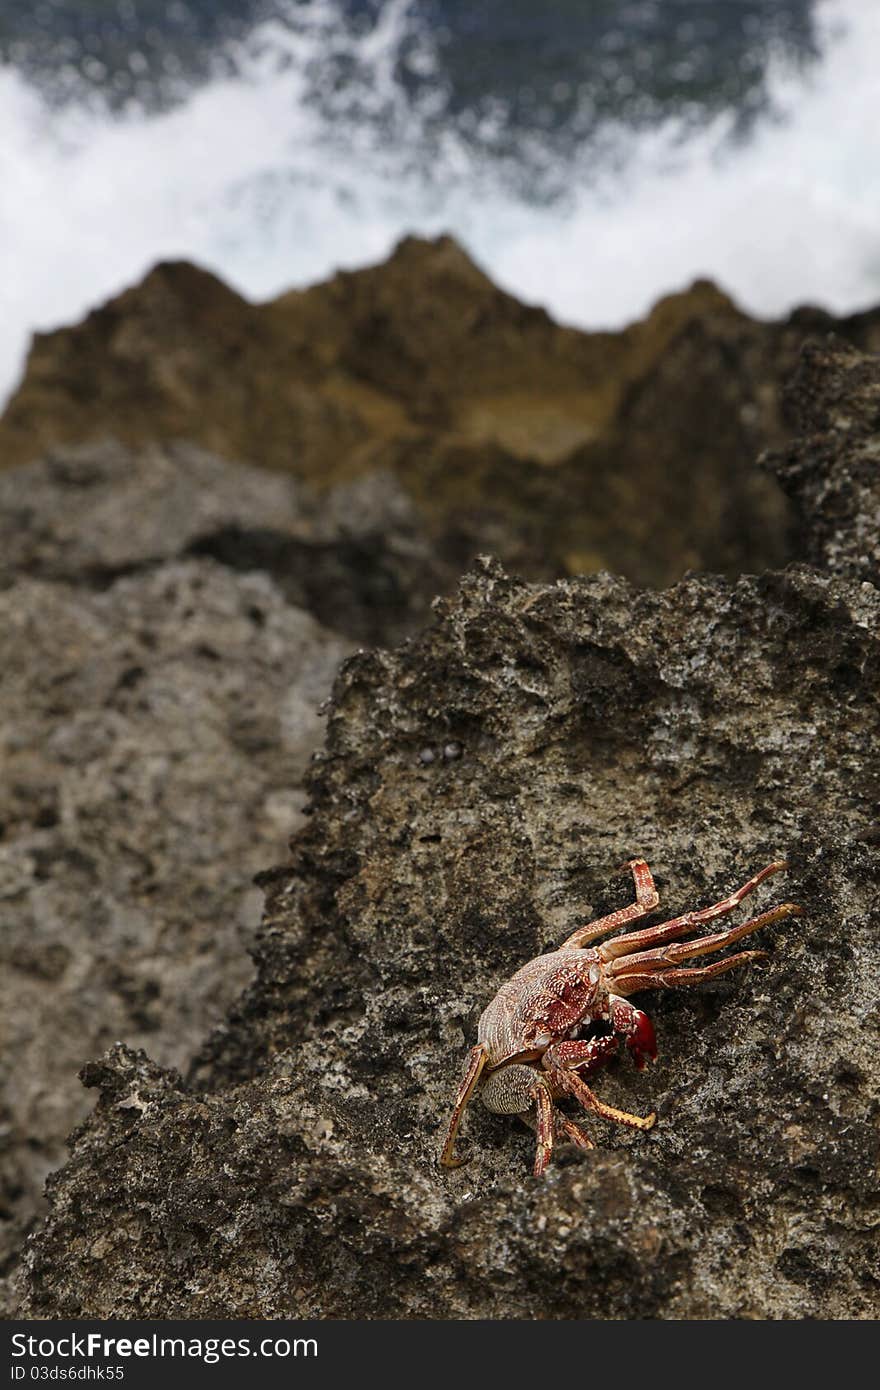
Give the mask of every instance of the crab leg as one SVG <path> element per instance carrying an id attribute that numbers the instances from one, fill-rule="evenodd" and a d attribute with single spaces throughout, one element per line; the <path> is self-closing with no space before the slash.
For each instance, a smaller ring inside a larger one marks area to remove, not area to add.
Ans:
<path id="1" fill-rule="evenodd" d="M 482 1044 L 477 1044 L 470 1051 L 465 1072 L 457 1094 L 440 1162 L 444 1167 L 457 1168 L 467 1160 L 454 1154 L 455 1140 L 463 1113 L 471 1097 L 488 1059 L 488 1052 Z"/>
<path id="2" fill-rule="evenodd" d="M 618 1049 L 619 1040 L 613 1033 L 588 1040 L 578 1040 L 578 1060 L 567 1063 L 576 1070 L 582 1079 L 596 1071 L 608 1061 Z"/>
<path id="3" fill-rule="evenodd" d="M 621 992 L 634 992 L 634 986 L 629 982 L 633 976 L 642 976 L 669 966 L 677 966 L 689 959 L 719 951 L 757 930 L 790 916 L 801 914 L 802 909 L 795 904 L 785 903 L 729 930 L 686 942 L 681 942 L 626 956 L 611 963 L 606 974 L 613 979 L 618 990 L 626 980 L 628 988 Z M 744 952 L 730 959 L 754 958 L 755 952 Z"/>
<path id="4" fill-rule="evenodd" d="M 537 1145 L 533 1172 L 535 1177 L 541 1177 L 550 1161 L 553 1149 L 554 1129 L 554 1111 L 550 1090 L 544 1079 L 539 1077 L 530 1094 L 536 1106 Z"/>
<path id="5" fill-rule="evenodd" d="M 537 1144 L 534 1169 L 534 1176 L 540 1178 L 551 1160 L 554 1142 L 554 1138 L 566 1138 L 583 1150 L 592 1150 L 595 1146 L 585 1133 L 565 1116 L 554 1110 L 551 1087 L 553 1078 L 537 1075 L 537 1083 L 528 1094 L 536 1107 Z M 612 1035 L 576 1044 L 577 1050 L 577 1060 L 572 1063 L 582 1073 L 588 1074 L 603 1064 L 618 1046 L 618 1039 Z"/>
<path id="6" fill-rule="evenodd" d="M 700 967 L 671 969 L 666 971 L 655 971 L 623 977 L 622 981 L 617 981 L 617 988 L 626 994 L 654 988 L 680 988 L 702 983 L 725 973 L 729 970 L 756 960 L 766 959 L 769 953 L 758 949 L 738 953 L 707 966 Z"/>
<path id="7" fill-rule="evenodd" d="M 541 1177 L 551 1160 L 555 1139 L 567 1139 L 584 1151 L 594 1150 L 594 1144 L 582 1130 L 565 1116 L 554 1109 L 549 1079 L 536 1074 L 536 1083 L 529 1094 L 536 1108 L 537 1145 L 533 1172 L 535 1177 Z"/>
<path id="8" fill-rule="evenodd" d="M 562 1134 L 578 1147 L 585 1151 L 591 1151 L 596 1147 L 586 1134 L 575 1124 L 562 1114 L 557 1112 L 555 1117 L 557 1132 Z"/>
<path id="9" fill-rule="evenodd" d="M 644 946 L 654 947 L 683 935 L 695 927 L 729 913 L 767 877 L 788 867 L 787 861 L 776 861 L 757 873 L 739 889 L 722 901 L 700 910 L 689 912 L 667 922 L 616 938 L 597 948 L 602 959 L 607 962 L 624 955 L 630 955 Z"/>
<path id="10" fill-rule="evenodd" d="M 583 946 L 605 934 L 649 914 L 659 905 L 659 896 L 649 867 L 645 859 L 637 858 L 622 866 L 632 871 L 636 893 L 636 902 L 604 917 L 580 927 L 563 942 L 559 949 L 569 949 Z"/>
<path id="11" fill-rule="evenodd" d="M 553 1083 L 560 1091 L 577 1099 L 586 1110 L 594 1112 L 605 1118 L 626 1126 L 642 1130 L 651 1129 L 657 1116 L 653 1113 L 643 1118 L 607 1105 L 601 1101 L 574 1069 L 584 1058 L 584 1050 L 589 1049 L 590 1044 L 577 1041 L 555 1043 L 548 1047 L 542 1058 L 542 1064 L 549 1072 Z"/>

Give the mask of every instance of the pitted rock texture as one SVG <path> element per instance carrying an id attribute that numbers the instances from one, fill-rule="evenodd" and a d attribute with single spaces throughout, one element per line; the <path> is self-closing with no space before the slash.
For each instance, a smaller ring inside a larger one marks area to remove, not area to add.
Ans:
<path id="1" fill-rule="evenodd" d="M 798 368 L 785 393 L 785 405 L 802 432 L 789 449 L 768 455 L 764 462 L 790 496 L 796 508 L 801 529 L 808 538 L 807 559 L 832 573 L 860 576 L 880 585 L 880 386 L 875 359 L 868 358 L 832 338 L 826 343 L 805 346 Z"/>
<path id="2" fill-rule="evenodd" d="M 63 1160 L 65 1136 L 89 1106 L 76 1077 L 83 1062 L 120 1037 L 148 1046 L 162 1062 L 183 1065 L 210 1026 L 221 1018 L 253 971 L 247 951 L 262 904 L 252 876 L 282 850 L 306 803 L 302 783 L 308 760 L 324 731 L 318 709 L 350 644 L 286 603 L 266 575 L 234 575 L 211 560 L 163 561 L 97 592 L 81 585 L 22 578 L 0 589 L 0 995 L 2 1118 L 0 1177 L 2 1265 L 14 1259 L 21 1235 L 39 1208 L 44 1176 Z"/>
<path id="3" fill-rule="evenodd" d="M 26 1316 L 648 1317 L 875 1318 L 880 1310 L 877 1045 L 880 1032 L 880 767 L 880 593 L 864 571 L 835 576 L 803 565 L 755 578 L 692 577 L 663 593 L 641 592 L 609 574 L 546 585 L 525 584 L 486 559 L 436 609 L 433 625 L 394 652 L 362 652 L 345 662 L 335 682 L 324 749 L 309 771 L 310 816 L 293 841 L 291 861 L 261 876 L 268 900 L 256 947 L 257 976 L 182 1077 L 129 1047 L 116 1046 L 82 1072 L 99 1103 L 72 1138 L 70 1160 L 49 1180 L 50 1213 L 28 1246 L 20 1289 Z M 461 1063 L 482 1009 L 504 978 L 584 920 L 629 902 L 633 886 L 614 866 L 639 853 L 653 865 L 667 916 L 717 900 L 768 861 L 786 855 L 791 869 L 762 886 L 748 907 L 795 899 L 805 911 L 762 934 L 768 962 L 691 991 L 636 995 L 656 1021 L 661 1061 L 642 1074 L 616 1059 L 594 1082 L 605 1101 L 660 1118 L 647 1135 L 584 1120 L 600 1148 L 590 1155 L 564 1149 L 541 1182 L 530 1177 L 534 1138 L 518 1121 L 471 1106 L 462 1139 L 470 1165 L 445 1173 L 436 1162 Z M 861 438 L 868 418 L 854 401 L 850 429 Z"/>
<path id="4" fill-rule="evenodd" d="M 236 571 L 270 573 L 282 595 L 294 606 L 308 609 L 321 623 L 358 641 L 390 643 L 405 636 L 425 613 L 432 595 L 452 582 L 452 571 L 437 558 L 400 486 L 389 474 L 380 472 L 321 493 L 289 476 L 229 462 L 186 443 L 152 444 L 133 451 L 110 439 L 89 445 L 58 447 L 34 464 L 0 473 L 0 587 L 23 575 L 100 589 L 167 559 L 194 556 L 212 558 Z"/>
<path id="5" fill-rule="evenodd" d="M 880 1011 L 877 901 L 880 853 L 871 835 L 876 807 L 880 598 L 872 587 L 800 571 L 736 584 L 692 579 L 664 596 L 643 596 L 610 577 L 531 589 L 491 568 L 468 579 L 428 633 L 396 654 L 354 657 L 337 681 L 328 746 L 310 784 L 315 811 L 295 844 L 293 866 L 275 875 L 259 947 L 259 979 L 200 1060 L 201 1094 L 119 1050 L 85 1075 L 103 1094 L 51 1188 L 53 1211 L 29 1253 L 29 1315 L 466 1316 L 872 1316 L 877 1314 L 876 1051 Z M 624 904 L 632 886 L 612 868 L 634 852 L 650 858 L 669 914 L 715 900 L 769 859 L 788 853 L 793 869 L 759 894 L 760 904 L 795 897 L 806 912 L 769 933 L 770 963 L 696 991 L 645 1000 L 658 1026 L 662 1063 L 643 1075 L 614 1063 L 596 1084 L 608 1102 L 661 1116 L 648 1136 L 586 1122 L 602 1148 L 596 1155 L 565 1154 L 540 1184 L 530 1177 L 533 1140 L 517 1122 L 472 1107 L 466 1132 L 471 1164 L 453 1175 L 437 1169 L 437 1153 L 460 1062 L 484 1003 L 521 962 L 559 940 L 577 920 Z"/>

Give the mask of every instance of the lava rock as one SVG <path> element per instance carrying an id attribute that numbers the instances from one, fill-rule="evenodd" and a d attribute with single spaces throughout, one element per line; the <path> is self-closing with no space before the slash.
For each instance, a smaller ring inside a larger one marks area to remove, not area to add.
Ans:
<path id="1" fill-rule="evenodd" d="M 509 576 L 495 560 L 483 560 L 437 608 L 432 626 L 393 652 L 361 652 L 344 663 L 334 685 L 325 746 L 307 777 L 313 813 L 293 841 L 291 861 L 261 876 L 268 900 L 256 947 L 257 977 L 198 1053 L 185 1078 L 121 1046 L 84 1071 L 100 1102 L 73 1137 L 69 1162 L 49 1180 L 51 1211 L 27 1249 L 21 1307 L 30 1316 L 873 1318 L 878 1309 L 876 1131 L 880 1094 L 874 1062 L 880 1029 L 878 769 L 880 597 L 867 569 L 832 573 L 802 564 L 758 577 L 693 576 L 658 594 L 606 574 L 539 586 Z M 614 867 L 639 853 L 653 865 L 668 916 L 718 900 L 764 864 L 785 855 L 791 870 L 756 893 L 755 907 L 793 898 L 805 912 L 761 934 L 768 961 L 693 991 L 640 997 L 655 1020 L 662 1060 L 646 1074 L 615 1060 L 595 1082 L 605 1101 L 660 1117 L 647 1135 L 588 1121 L 598 1152 L 563 1151 L 540 1182 L 530 1176 L 533 1138 L 518 1122 L 471 1106 L 462 1140 L 472 1160 L 456 1173 L 439 1170 L 436 1160 L 463 1057 L 485 1002 L 523 961 L 558 942 L 576 923 L 629 902 L 633 884 Z M 871 437 L 874 389 L 866 386 L 835 410 L 838 450 L 802 445 L 801 467 L 813 480 Z M 835 510 L 837 532 L 819 509 L 820 554 L 847 554 L 862 515 Z M 851 370 L 847 354 L 826 359 L 831 376 Z M 864 382 L 880 380 L 877 362 L 861 364 Z"/>
<path id="2" fill-rule="evenodd" d="M 808 539 L 806 555 L 812 563 L 836 574 L 860 577 L 880 585 L 880 388 L 875 361 L 833 339 L 805 345 L 797 371 L 786 388 L 785 405 L 802 432 L 788 449 L 766 455 L 762 461 L 767 470 L 775 475 L 796 506 L 802 531 Z"/>
<path id="3" fill-rule="evenodd" d="M 104 590 L 120 577 L 142 571 L 165 559 L 193 556 L 211 558 L 237 572 L 269 574 L 291 605 L 309 610 L 323 625 L 360 642 L 398 642 L 422 619 L 435 592 L 452 583 L 452 572 L 435 553 L 400 485 L 382 471 L 322 493 L 288 476 L 234 463 L 182 442 L 131 449 L 109 439 L 94 444 L 53 448 L 44 459 L 0 474 L 0 588 L 22 575 Z"/>
<path id="4" fill-rule="evenodd" d="M 65 1156 L 65 1137 L 89 1108 L 75 1075 L 84 1062 L 120 1037 L 148 1046 L 161 1063 L 184 1066 L 210 1026 L 222 1018 L 253 971 L 246 952 L 262 907 L 252 876 L 283 849 L 305 806 L 304 773 L 323 732 L 318 709 L 349 643 L 285 601 L 265 574 L 237 575 L 208 560 L 162 561 L 102 589 L 21 577 L 0 591 L 0 977 L 2 1132 L 0 1140 L 0 1255 L 7 1266 L 39 1209 L 44 1178 Z"/>
<path id="5" fill-rule="evenodd" d="M 806 308 L 780 323 L 756 323 L 706 280 L 660 301 L 645 319 L 620 332 L 578 333 L 498 289 L 451 238 L 405 239 L 385 263 L 253 306 L 202 268 L 167 262 L 73 327 L 35 337 L 22 383 L 0 421 L 1 466 L 33 461 L 58 447 L 115 438 L 130 450 L 188 440 L 215 455 L 292 475 L 328 498 L 338 487 L 391 476 L 428 542 L 429 574 L 445 592 L 478 552 L 491 551 L 526 578 L 544 580 L 608 568 L 641 584 L 666 586 L 692 567 L 738 575 L 804 557 L 785 496 L 773 478 L 751 467 L 756 452 L 788 441 L 778 393 L 806 336 L 832 328 L 862 348 L 880 347 L 880 316 L 874 311 L 840 321 Z M 369 577 L 373 604 L 401 573 L 400 554 L 390 564 L 373 537 L 366 553 L 342 556 L 342 569 L 359 559 Z M 322 591 L 339 589 L 335 556 L 315 555 Z M 419 565 L 403 565 L 404 577 L 420 599 Z M 389 641 L 375 630 L 366 640 Z"/>

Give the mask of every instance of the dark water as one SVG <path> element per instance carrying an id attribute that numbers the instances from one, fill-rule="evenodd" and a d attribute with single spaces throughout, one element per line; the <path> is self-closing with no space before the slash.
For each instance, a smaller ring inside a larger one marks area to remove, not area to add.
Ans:
<path id="1" fill-rule="evenodd" d="M 474 140 L 489 138 L 481 126 L 492 124 L 497 141 L 526 132 L 576 139 L 612 117 L 633 125 L 650 123 L 674 111 L 698 120 L 724 107 L 736 110 L 744 126 L 766 103 L 765 74 L 770 55 L 806 64 L 818 56 L 811 0 L 555 0 L 418 0 L 410 6 L 412 36 L 397 53 L 397 81 L 417 97 L 421 88 L 442 86 L 446 98 L 437 119 L 471 125 Z M 6 0 L 0 11 L 0 55 L 32 78 L 48 96 L 63 101 L 89 87 L 114 106 L 134 100 L 150 108 L 179 100 L 193 83 L 237 66 L 236 48 L 260 22 L 273 18 L 294 28 L 313 6 L 289 0 L 78 0 Z M 352 77 L 352 58 L 328 41 L 327 52 L 314 62 L 315 100 L 342 88 Z M 342 0 L 336 7 L 354 34 L 372 29 L 383 8 L 382 0 Z M 419 60 L 419 34 L 429 36 L 435 64 L 426 72 Z"/>

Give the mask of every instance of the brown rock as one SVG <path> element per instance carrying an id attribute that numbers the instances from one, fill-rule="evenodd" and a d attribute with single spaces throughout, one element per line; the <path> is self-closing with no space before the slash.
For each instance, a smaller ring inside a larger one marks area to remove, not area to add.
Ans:
<path id="1" fill-rule="evenodd" d="M 798 368 L 785 393 L 786 407 L 803 432 L 788 449 L 767 455 L 763 461 L 793 501 L 808 541 L 806 551 L 811 562 L 836 574 L 859 577 L 880 585 L 880 389 L 875 362 L 830 337 L 825 344 L 813 343 L 804 346 Z"/>
<path id="2" fill-rule="evenodd" d="M 735 573 L 779 563 L 800 551 L 783 495 L 773 480 L 750 467 L 756 451 L 786 438 L 776 397 L 806 335 L 833 322 L 816 310 L 802 310 L 784 324 L 757 324 L 706 281 L 661 301 L 646 320 L 620 333 L 580 333 L 498 290 L 449 237 L 430 242 L 406 239 L 387 262 L 257 306 L 249 304 L 208 273 L 184 263 L 159 265 L 138 285 L 89 315 L 81 325 L 36 337 L 23 382 L 0 423 L 0 456 L 7 465 L 35 458 L 53 446 L 113 437 L 132 447 L 185 439 L 224 457 L 287 472 L 323 490 L 383 472 L 393 474 L 414 507 L 440 565 L 451 572 L 486 548 L 534 579 L 609 568 L 645 584 L 669 584 L 690 567 Z M 880 341 L 876 314 L 840 321 L 836 329 L 863 347 Z"/>

